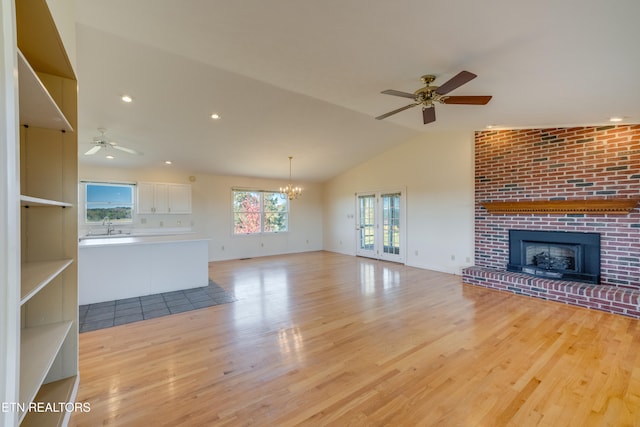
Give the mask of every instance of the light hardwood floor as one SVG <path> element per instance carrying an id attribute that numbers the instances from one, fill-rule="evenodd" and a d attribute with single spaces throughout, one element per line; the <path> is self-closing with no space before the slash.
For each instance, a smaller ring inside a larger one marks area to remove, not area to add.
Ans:
<path id="1" fill-rule="evenodd" d="M 640 322 L 630 318 L 464 285 L 459 277 L 395 264 L 324 252 L 210 263 L 210 278 L 238 297 L 238 302 L 87 333 L 80 334 L 80 387 L 77 401 L 90 402 L 91 412 L 72 415 L 71 426 L 247 426 L 329 425 L 406 426 L 613 426 L 640 425 Z"/>

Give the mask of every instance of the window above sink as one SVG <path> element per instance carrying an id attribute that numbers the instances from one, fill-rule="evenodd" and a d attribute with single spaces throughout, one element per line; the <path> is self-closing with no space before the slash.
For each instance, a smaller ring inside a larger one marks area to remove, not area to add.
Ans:
<path id="1" fill-rule="evenodd" d="M 85 222 L 91 225 L 102 225 L 108 228 L 120 224 L 131 224 L 133 219 L 135 184 L 125 184 L 98 182 L 85 182 Z"/>

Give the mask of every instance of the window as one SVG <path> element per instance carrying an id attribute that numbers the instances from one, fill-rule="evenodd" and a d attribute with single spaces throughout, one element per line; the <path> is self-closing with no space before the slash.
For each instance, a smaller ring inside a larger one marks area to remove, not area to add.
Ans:
<path id="1" fill-rule="evenodd" d="M 233 206 L 234 234 L 278 233 L 279 232 L 284 232 L 288 230 L 288 200 L 285 194 L 277 192 L 246 190 L 233 190 Z"/>
<path id="2" fill-rule="evenodd" d="M 85 207 L 85 219 L 87 223 L 102 223 L 106 219 L 114 223 L 132 223 L 134 184 L 116 184 L 108 183 L 86 182 L 85 187 L 86 200 Z"/>

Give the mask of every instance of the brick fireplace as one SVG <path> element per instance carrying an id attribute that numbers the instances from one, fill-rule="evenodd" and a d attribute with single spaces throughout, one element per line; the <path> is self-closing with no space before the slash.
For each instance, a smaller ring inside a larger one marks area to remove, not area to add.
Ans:
<path id="1" fill-rule="evenodd" d="M 525 130 L 483 131 L 475 134 L 475 266 L 463 270 L 463 280 L 467 283 L 626 315 L 640 318 L 640 207 L 636 205 L 629 212 L 610 214 L 575 211 L 578 213 L 491 213 L 483 206 L 490 202 L 582 201 L 632 199 L 640 199 L 640 125 L 588 127 Z M 600 271 L 599 284 L 589 284 L 543 277 L 534 277 L 520 273 L 507 271 L 509 260 L 509 230 L 592 233 L 600 234 Z"/>

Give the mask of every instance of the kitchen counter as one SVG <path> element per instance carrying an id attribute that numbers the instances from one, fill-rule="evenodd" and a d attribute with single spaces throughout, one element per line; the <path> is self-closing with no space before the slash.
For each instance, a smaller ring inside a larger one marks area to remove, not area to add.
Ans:
<path id="1" fill-rule="evenodd" d="M 92 236 L 88 238 L 81 238 L 79 242 L 79 248 L 86 247 L 104 246 L 127 245 L 154 244 L 164 244 L 170 242 L 180 242 L 204 240 L 210 240 L 199 236 L 194 233 L 183 233 L 185 234 L 163 235 L 124 235 L 102 236 Z"/>
<path id="2" fill-rule="evenodd" d="M 191 233 L 177 235 L 117 236 L 85 239 L 81 240 L 78 246 L 79 301 L 81 305 L 200 287 L 208 285 L 208 239 Z"/>

